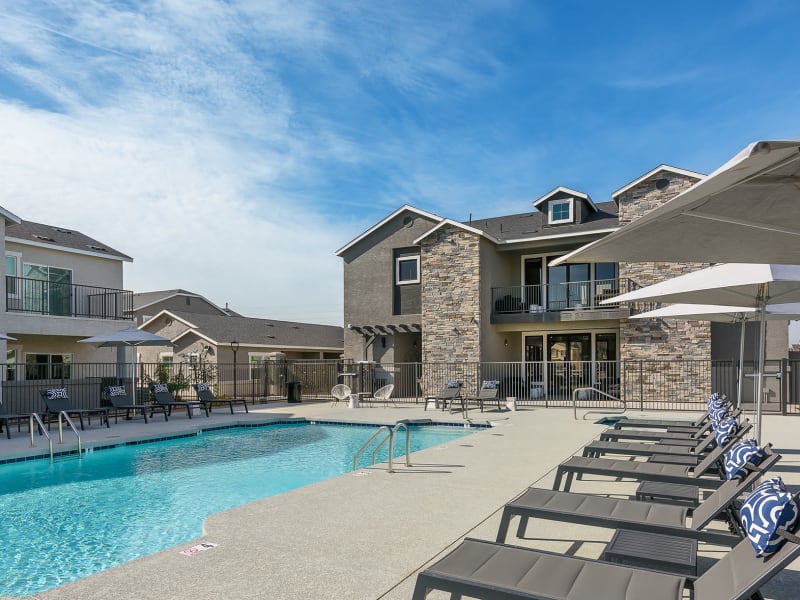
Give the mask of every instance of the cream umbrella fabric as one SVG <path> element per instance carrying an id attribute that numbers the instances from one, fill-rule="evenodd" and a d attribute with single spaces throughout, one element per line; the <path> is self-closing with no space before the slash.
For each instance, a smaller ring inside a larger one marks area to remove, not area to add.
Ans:
<path id="1" fill-rule="evenodd" d="M 800 302 L 800 266 L 786 265 L 736 263 L 716 265 L 677 277 L 614 297 L 602 302 L 604 304 L 645 300 L 658 300 L 662 302 L 675 302 L 729 305 L 757 309 L 759 316 L 759 343 L 756 402 L 756 434 L 760 440 L 763 390 L 763 373 L 765 361 L 765 347 L 767 304 Z"/>
<path id="2" fill-rule="evenodd" d="M 625 225 L 615 232 L 554 261 L 554 265 L 566 262 L 701 262 L 705 263 L 734 262 L 800 264 L 800 140 L 754 142 L 709 176 L 637 220 Z"/>

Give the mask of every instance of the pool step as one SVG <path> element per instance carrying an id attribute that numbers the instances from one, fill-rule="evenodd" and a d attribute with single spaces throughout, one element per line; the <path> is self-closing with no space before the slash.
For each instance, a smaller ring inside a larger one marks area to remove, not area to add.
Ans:
<path id="1" fill-rule="evenodd" d="M 66 461 L 81 459 L 82 457 L 82 452 L 76 449 L 76 450 L 65 451 L 58 453 L 54 453 L 53 457 L 52 462 L 68 462 Z"/>

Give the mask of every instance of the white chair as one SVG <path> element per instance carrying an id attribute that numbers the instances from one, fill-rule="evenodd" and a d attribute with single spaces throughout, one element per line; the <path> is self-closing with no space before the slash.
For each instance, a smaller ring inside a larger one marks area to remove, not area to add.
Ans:
<path id="1" fill-rule="evenodd" d="M 371 405 L 375 401 L 384 401 L 384 406 L 388 406 L 388 402 L 390 399 L 395 407 L 396 405 L 395 401 L 390 398 L 392 393 L 394 388 L 394 384 L 389 384 L 380 388 L 373 393 L 372 397 L 366 399 L 370 401 Z"/>
<path id="2" fill-rule="evenodd" d="M 340 401 L 349 402 L 352 392 L 349 386 L 342 384 L 337 384 L 332 388 L 331 393 L 333 398 L 331 406 L 338 403 Z"/>

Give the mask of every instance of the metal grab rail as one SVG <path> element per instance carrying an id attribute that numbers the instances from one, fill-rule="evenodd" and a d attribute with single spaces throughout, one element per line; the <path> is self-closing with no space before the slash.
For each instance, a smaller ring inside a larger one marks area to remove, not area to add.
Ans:
<path id="1" fill-rule="evenodd" d="M 585 420 L 586 415 L 593 414 L 624 414 L 627 410 L 627 405 L 626 401 L 593 387 L 584 387 L 580 388 L 576 388 L 572 393 L 573 413 L 574 420 L 577 420 L 577 406 L 578 396 L 580 392 L 588 392 L 595 393 L 622 404 L 621 408 L 613 408 L 606 410 L 602 410 L 588 411 L 584 413 L 582 419 Z"/>
<path id="2" fill-rule="evenodd" d="M 388 433 L 388 437 L 392 437 L 392 431 L 389 426 L 386 425 L 379 427 L 379 428 L 369 439 L 356 453 L 354 457 L 353 464 L 353 471 L 357 470 L 358 460 L 363 453 L 372 442 L 377 438 L 381 431 L 386 430 Z M 375 464 L 375 455 L 373 455 L 373 464 Z"/>
<path id="3" fill-rule="evenodd" d="M 52 440 L 47 430 L 45 429 L 44 424 L 40 416 L 35 412 L 30 414 L 29 419 L 29 431 L 31 442 L 31 447 L 35 447 L 34 436 L 34 420 L 36 421 L 40 430 L 45 436 L 48 439 L 50 459 L 51 463 L 54 461 L 53 446 Z"/>
<path id="4" fill-rule="evenodd" d="M 412 467 L 409 456 L 410 454 L 410 430 L 407 423 L 401 421 L 395 424 L 391 431 L 389 450 L 388 472 L 393 474 L 393 459 L 394 439 L 394 435 L 401 427 L 406 429 L 406 440 L 405 459 L 407 467 Z"/>
<path id="5" fill-rule="evenodd" d="M 78 451 L 78 455 L 81 460 L 82 456 L 81 438 L 77 429 L 71 419 L 68 415 L 66 411 L 62 411 L 58 413 L 58 416 L 59 444 L 63 444 L 63 435 L 62 416 L 66 421 L 75 434 L 77 439 Z"/>

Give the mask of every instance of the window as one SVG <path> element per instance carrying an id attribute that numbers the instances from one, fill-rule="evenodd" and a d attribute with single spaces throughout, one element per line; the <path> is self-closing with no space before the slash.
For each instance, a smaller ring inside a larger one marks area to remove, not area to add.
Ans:
<path id="1" fill-rule="evenodd" d="M 71 316 L 72 288 L 72 272 L 68 269 L 23 263 L 24 287 L 24 310 L 29 311 L 40 312 L 44 314 L 64 316 Z"/>
<path id="2" fill-rule="evenodd" d="M 170 368 L 174 364 L 174 356 L 172 352 L 163 352 L 159 354 L 159 360 L 160 364 Z"/>
<path id="3" fill-rule="evenodd" d="M 573 221 L 573 199 L 569 198 L 558 200 L 551 200 L 549 204 L 549 224 L 570 223 Z"/>
<path id="4" fill-rule="evenodd" d="M 18 298 L 20 284 L 16 278 L 20 276 L 19 267 L 21 255 L 17 253 L 6 253 L 5 258 L 6 292 L 8 297 Z"/>
<path id="5" fill-rule="evenodd" d="M 265 353 L 249 353 L 250 380 L 257 380 L 262 379 L 261 368 L 268 359 L 269 361 L 269 355 Z"/>
<path id="6" fill-rule="evenodd" d="M 408 256 L 404 257 L 398 257 L 396 260 L 396 284 L 401 285 L 419 283 L 420 279 L 419 273 L 420 257 L 418 256 Z"/>
<path id="7" fill-rule="evenodd" d="M 72 354 L 26 354 L 25 367 L 26 375 L 26 379 L 31 380 L 62 379 L 71 379 Z"/>
<path id="8" fill-rule="evenodd" d="M 7 350 L 7 359 L 6 363 L 7 367 L 7 375 L 6 379 L 9 381 L 16 381 L 17 379 L 16 372 L 17 374 L 17 354 L 16 350 Z"/>

